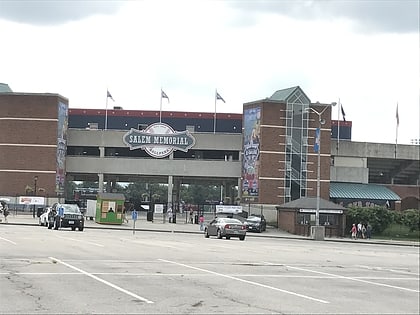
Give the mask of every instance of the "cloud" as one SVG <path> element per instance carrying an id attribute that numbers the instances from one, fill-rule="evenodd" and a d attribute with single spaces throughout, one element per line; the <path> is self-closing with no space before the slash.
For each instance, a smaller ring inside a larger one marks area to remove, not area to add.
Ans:
<path id="1" fill-rule="evenodd" d="M 269 13 L 282 15 L 301 20 L 322 20 L 326 21 L 336 19 L 346 19 L 351 21 L 356 31 L 360 32 L 385 33 L 409 33 L 418 32 L 419 28 L 419 0 L 370 0 L 360 1 L 356 0 L 350 1 L 333 1 L 285 0 L 281 1 L 265 0 L 260 1 L 237 1 L 229 2 L 233 7 L 241 9 L 252 15 L 260 13 Z M 246 21 L 256 21 L 249 17 L 244 17 L 240 22 L 241 25 Z"/>
<path id="2" fill-rule="evenodd" d="M 113 14 L 125 3 L 122 1 L 93 1 L 65 0 L 61 1 L 45 0 L 0 0 L 0 19 L 2 19 L 24 24 L 35 25 L 58 25 L 77 20 L 81 20 L 93 15 L 104 14 Z"/>

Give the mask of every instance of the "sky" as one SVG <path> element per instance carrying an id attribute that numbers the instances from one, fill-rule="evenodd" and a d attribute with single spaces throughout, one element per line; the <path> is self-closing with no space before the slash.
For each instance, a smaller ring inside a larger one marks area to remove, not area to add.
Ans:
<path id="1" fill-rule="evenodd" d="M 170 99 L 163 99 L 162 111 L 215 112 L 215 89 L 227 103 L 216 101 L 217 113 L 242 113 L 243 104 L 269 97 L 277 90 L 300 85 L 312 102 L 341 103 L 348 121 L 353 121 L 352 141 L 392 143 L 410 144 L 411 139 L 420 139 L 419 90 L 420 86 L 419 41 L 419 0 L 317 0 L 313 1 L 287 0 L 213 0 L 77 1 L 0 0 L 0 31 L 2 42 L 0 53 L 0 82 L 8 84 L 14 92 L 45 93 L 57 93 L 69 99 L 70 108 L 106 109 L 108 89 L 115 101 L 108 100 L 108 110 L 117 105 L 126 110 L 160 110 L 161 88 Z M 337 120 L 339 113 L 338 106 L 333 108 L 332 118 Z M 396 116 L 398 103 L 398 129 Z"/>

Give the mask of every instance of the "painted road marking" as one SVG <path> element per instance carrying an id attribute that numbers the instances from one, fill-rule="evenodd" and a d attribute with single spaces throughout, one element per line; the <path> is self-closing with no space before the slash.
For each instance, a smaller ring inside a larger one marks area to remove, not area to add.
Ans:
<path id="1" fill-rule="evenodd" d="M 197 270 L 203 272 L 208 273 L 222 277 L 228 278 L 234 280 L 253 285 L 277 291 L 296 296 L 314 301 L 327 304 L 330 302 L 323 300 L 319 299 L 308 296 L 293 292 L 274 287 L 262 284 L 257 282 L 251 281 L 228 275 L 219 273 L 205 269 L 200 268 L 176 262 L 163 259 L 157 259 L 160 261 L 185 267 L 191 269 Z"/>
<path id="2" fill-rule="evenodd" d="M 74 241 L 78 242 L 85 243 L 93 245 L 100 247 L 104 247 L 104 245 L 97 243 L 87 241 L 83 240 L 80 240 L 72 238 L 67 237 L 57 236 L 58 238 Z"/>
<path id="3" fill-rule="evenodd" d="M 16 245 L 18 244 L 8 239 L 1 237 L 0 238 L 0 239 L 15 245 Z"/>
<path id="4" fill-rule="evenodd" d="M 138 295 L 122 288 L 116 285 L 98 277 L 92 274 L 81 269 L 71 265 L 65 262 L 60 260 L 53 257 L 48 257 L 54 262 L 56 262 L 68 267 L 81 273 L 89 277 L 107 285 L 117 290 L 135 298 L 139 300 L 150 304 L 154 302 Z"/>
<path id="5" fill-rule="evenodd" d="M 317 271 L 312 270 L 298 267 L 287 266 L 285 267 L 289 268 L 302 271 L 314 273 L 331 276 L 338 278 L 343 279 L 354 281 L 371 284 L 374 285 L 378 286 L 382 286 L 391 288 L 401 290 L 418 293 L 420 292 L 419 290 L 415 290 L 386 284 L 380 283 L 364 280 L 358 278 L 350 277 L 343 276 L 329 273 Z"/>

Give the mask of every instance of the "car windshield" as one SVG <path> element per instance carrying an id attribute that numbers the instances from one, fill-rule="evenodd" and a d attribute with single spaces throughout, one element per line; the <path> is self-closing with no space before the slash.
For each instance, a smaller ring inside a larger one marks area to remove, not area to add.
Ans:
<path id="1" fill-rule="evenodd" d="M 79 207 L 75 204 L 64 204 L 60 205 L 64 208 L 64 213 L 77 213 L 77 214 L 81 213 Z"/>
<path id="2" fill-rule="evenodd" d="M 260 222 L 261 220 L 261 218 L 259 217 L 249 217 L 245 220 L 252 222 Z"/>

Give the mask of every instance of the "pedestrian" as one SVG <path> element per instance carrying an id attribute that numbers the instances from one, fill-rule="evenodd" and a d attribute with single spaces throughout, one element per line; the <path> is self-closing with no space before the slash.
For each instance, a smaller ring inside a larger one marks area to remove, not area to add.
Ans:
<path id="1" fill-rule="evenodd" d="M 2 212 L 4 217 L 4 222 L 7 223 L 8 223 L 7 216 L 8 218 L 9 212 L 9 211 L 7 203 L 3 201 L 1 201 L 0 208 L 0 212 Z"/>
<path id="2" fill-rule="evenodd" d="M 372 227 L 368 221 L 366 229 L 366 235 L 367 239 L 370 239 L 371 237 Z"/>
<path id="3" fill-rule="evenodd" d="M 194 211 L 191 207 L 190 209 L 189 216 L 190 223 L 193 224 L 194 222 L 193 223 L 194 215 Z"/>
<path id="4" fill-rule="evenodd" d="M 202 213 L 199 218 L 200 230 L 201 231 L 205 230 L 204 229 L 204 217 Z"/>
<path id="5" fill-rule="evenodd" d="M 353 224 L 351 230 L 351 236 L 353 240 L 356 240 L 357 238 L 357 228 L 355 224 Z"/>
<path id="6" fill-rule="evenodd" d="M 169 207 L 167 211 L 167 214 L 169 223 L 172 223 L 173 218 L 173 214 L 172 207 Z"/>
<path id="7" fill-rule="evenodd" d="M 366 237 L 366 228 L 364 224 L 363 223 L 361 231 L 362 235 L 362 238 L 365 239 Z"/>
<path id="8" fill-rule="evenodd" d="M 362 230 L 362 224 L 360 221 L 357 225 L 357 238 L 361 238 Z"/>
<path id="9" fill-rule="evenodd" d="M 128 222 L 128 220 L 126 214 L 127 210 L 126 207 L 124 207 L 123 212 L 123 222 L 129 223 Z"/>

